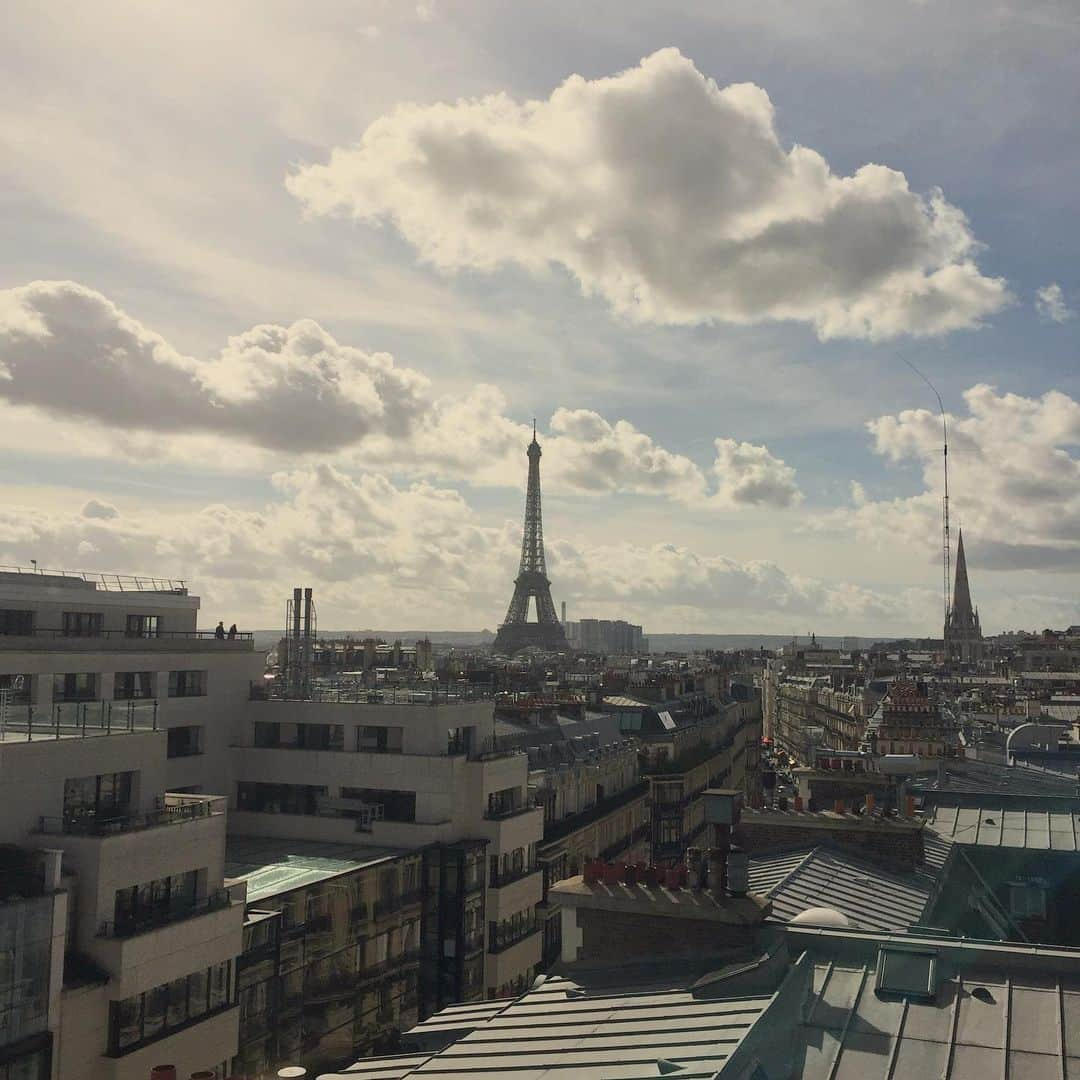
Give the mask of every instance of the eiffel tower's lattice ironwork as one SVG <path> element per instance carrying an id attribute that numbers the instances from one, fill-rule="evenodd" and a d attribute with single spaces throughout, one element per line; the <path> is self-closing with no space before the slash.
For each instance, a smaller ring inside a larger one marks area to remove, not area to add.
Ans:
<path id="1" fill-rule="evenodd" d="M 495 652 L 511 653 L 530 646 L 556 650 L 568 648 L 564 629 L 557 616 L 551 594 L 544 553 L 539 464 L 542 450 L 537 440 L 534 422 L 533 439 L 527 450 L 529 465 L 521 559 L 514 591 L 504 622 L 500 625 L 494 644 Z M 530 598 L 536 602 L 537 622 L 528 622 Z"/>

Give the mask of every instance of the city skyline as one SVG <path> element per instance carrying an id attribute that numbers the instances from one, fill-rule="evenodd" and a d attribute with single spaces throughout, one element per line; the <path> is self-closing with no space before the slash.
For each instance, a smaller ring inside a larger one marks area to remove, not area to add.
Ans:
<path id="1" fill-rule="evenodd" d="M 864 20 L 853 3 L 782 15 L 765 5 L 595 6 L 587 18 L 559 3 L 511 15 L 497 4 L 331 3 L 318 8 L 190 5 L 184 14 L 116 2 L 94 12 L 15 3 L 0 49 L 0 228 L 6 255 L 0 286 L 0 451 L 5 457 L 0 562 L 185 576 L 214 620 L 273 628 L 296 580 L 315 587 L 323 625 L 416 625 L 434 630 L 496 628 L 520 553 L 523 459 L 535 414 L 543 447 L 548 569 L 556 607 L 565 599 L 571 617 L 625 618 L 658 632 L 940 635 L 940 422 L 933 397 L 903 361 L 914 363 L 940 388 L 950 419 L 950 491 L 984 632 L 1079 623 L 1080 377 L 1077 372 L 1076 152 L 1069 125 L 1080 82 L 1069 61 L 1080 41 L 1080 21 L 1058 4 L 881 4 Z"/>

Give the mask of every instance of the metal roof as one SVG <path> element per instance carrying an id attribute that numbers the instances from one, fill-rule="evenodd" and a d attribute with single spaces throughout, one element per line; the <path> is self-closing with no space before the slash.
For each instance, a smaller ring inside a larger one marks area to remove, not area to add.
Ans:
<path id="1" fill-rule="evenodd" d="M 1023 807 L 1010 808 L 1000 805 L 979 807 L 938 805 L 927 809 L 927 821 L 930 829 L 955 843 L 971 845 L 1080 852 L 1080 810 L 1052 809 L 1046 810 Z"/>
<path id="2" fill-rule="evenodd" d="M 810 908 L 829 907 L 848 917 L 855 926 L 868 930 L 899 930 L 918 923 L 922 918 L 932 893 L 932 877 L 928 875 L 903 875 L 890 873 L 869 862 L 822 848 L 752 856 L 750 862 L 750 888 L 769 897 L 772 902 L 772 918 L 787 921 Z"/>
<path id="3" fill-rule="evenodd" d="M 710 1078 L 717 1074 L 772 999 L 772 995 L 715 1000 L 695 998 L 688 989 L 612 994 L 584 993 L 579 998 L 566 992 L 582 992 L 574 981 L 553 976 L 521 998 L 502 1003 L 505 1007 L 458 1041 L 433 1055 L 412 1054 L 391 1058 L 361 1060 L 345 1072 L 335 1075 L 352 1080 L 365 1076 L 382 1080 L 435 1076 L 450 1080 L 486 1075 L 525 1080 L 634 1080 L 657 1077 L 657 1062 L 663 1059 L 680 1065 L 679 1078 Z"/>
<path id="4" fill-rule="evenodd" d="M 814 963 L 813 986 L 797 1031 L 793 1076 L 805 1080 L 925 1080 L 929 1077 L 948 1077 L 952 1080 L 987 1080 L 990 1076 L 1034 1080 L 1060 1080 L 1080 1073 L 1080 979 L 1063 980 L 1031 973 L 1009 977 L 998 968 L 965 972 L 941 982 L 932 1001 L 884 1000 L 875 993 L 875 966 L 845 966 L 822 960 Z"/>

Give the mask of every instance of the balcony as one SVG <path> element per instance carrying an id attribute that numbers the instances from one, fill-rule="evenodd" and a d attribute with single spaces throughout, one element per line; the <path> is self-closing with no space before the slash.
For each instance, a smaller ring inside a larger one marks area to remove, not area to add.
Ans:
<path id="1" fill-rule="evenodd" d="M 493 888 L 502 888 L 540 871 L 538 866 L 524 866 L 503 872 L 495 871 L 490 874 L 489 885 Z"/>
<path id="2" fill-rule="evenodd" d="M 49 705 L 8 705 L 0 733 L 0 742 L 34 741 L 85 738 L 158 731 L 157 700 L 143 699 L 135 701 L 91 701 L 56 703 Z"/>
<path id="3" fill-rule="evenodd" d="M 230 895 L 226 889 L 218 889 L 206 897 L 180 906 L 170 907 L 163 910 L 136 914 L 130 918 L 102 923 L 97 936 L 101 937 L 122 939 L 149 932 L 169 925 L 228 907 L 230 903 Z"/>
<path id="4" fill-rule="evenodd" d="M 101 815 L 90 813 L 40 818 L 39 832 L 48 835 L 103 837 L 129 833 L 225 815 L 228 800 L 224 797 L 200 796 L 169 794 L 164 797 L 163 805 L 153 810 L 135 813 Z"/>

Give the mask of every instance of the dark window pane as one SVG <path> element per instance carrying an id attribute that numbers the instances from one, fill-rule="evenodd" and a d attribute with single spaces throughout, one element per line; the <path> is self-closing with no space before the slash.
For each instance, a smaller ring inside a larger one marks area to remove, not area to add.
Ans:
<path id="1" fill-rule="evenodd" d="M 204 970 L 188 976 L 189 998 L 189 1015 L 193 1018 L 205 1013 L 208 1008 L 208 973 Z"/>
<path id="2" fill-rule="evenodd" d="M 188 1018 L 188 981 L 185 976 L 168 983 L 168 998 L 166 1024 L 170 1028 L 176 1027 L 186 1022 Z"/>
<path id="3" fill-rule="evenodd" d="M 144 1038 L 150 1038 L 160 1033 L 164 1026 L 167 1003 L 167 986 L 161 986 L 148 991 L 144 994 L 144 1009 L 143 1028 Z"/>
<path id="4" fill-rule="evenodd" d="M 143 995 L 136 995 L 120 1002 L 118 1009 L 118 1044 L 121 1049 L 142 1040 Z"/>

